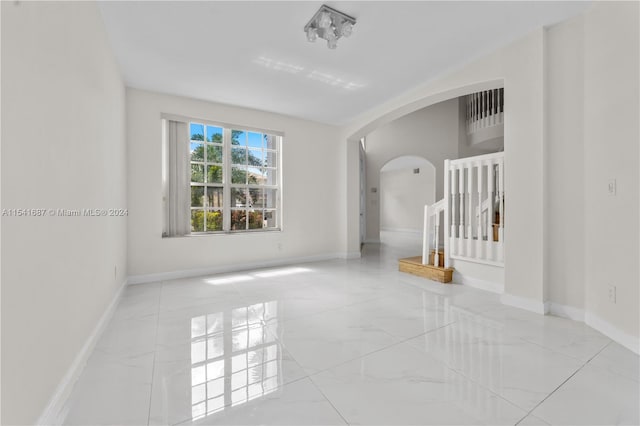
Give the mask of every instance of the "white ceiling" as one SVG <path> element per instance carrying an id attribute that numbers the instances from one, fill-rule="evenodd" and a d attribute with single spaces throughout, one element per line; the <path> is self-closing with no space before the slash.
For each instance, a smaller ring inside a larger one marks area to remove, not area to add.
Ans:
<path id="1" fill-rule="evenodd" d="M 103 1 L 100 5 L 110 40 L 128 86 L 270 111 L 331 124 L 344 124 L 363 112 L 408 90 L 510 42 L 540 26 L 552 24 L 581 13 L 589 4 L 581 2 L 431 2 L 413 1 L 345 2 L 333 1 L 326 3 L 358 19 L 352 37 L 340 39 L 336 50 L 329 50 L 323 40 L 307 43 L 303 27 L 322 3 L 313 1 L 201 2 L 164 1 L 154 2 Z"/>

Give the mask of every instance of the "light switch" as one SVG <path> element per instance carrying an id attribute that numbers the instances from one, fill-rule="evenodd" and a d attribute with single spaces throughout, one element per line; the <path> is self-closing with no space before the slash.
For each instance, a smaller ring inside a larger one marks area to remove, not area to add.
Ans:
<path id="1" fill-rule="evenodd" d="M 616 180 L 614 177 L 613 179 L 609 179 L 608 184 L 608 188 L 607 188 L 609 196 L 615 196 L 616 194 Z"/>

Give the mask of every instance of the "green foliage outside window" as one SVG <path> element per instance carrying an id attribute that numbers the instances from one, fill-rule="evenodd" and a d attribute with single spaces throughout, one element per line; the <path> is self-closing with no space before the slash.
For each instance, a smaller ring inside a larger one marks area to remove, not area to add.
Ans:
<path id="1" fill-rule="evenodd" d="M 231 213 L 231 230 L 243 230 L 247 229 L 246 222 L 247 214 L 247 210 L 233 210 Z M 259 229 L 263 228 L 263 216 L 262 211 L 249 211 L 249 229 Z"/>
<path id="2" fill-rule="evenodd" d="M 207 227 L 206 231 L 217 231 L 222 230 L 222 215 L 220 211 L 215 211 L 211 212 L 207 212 Z M 192 229 L 196 232 L 202 232 L 204 225 L 204 216 L 205 212 L 201 210 L 193 211 L 192 218 Z"/>
<path id="3" fill-rule="evenodd" d="M 206 231 L 219 231 L 223 229 L 222 214 L 220 211 L 206 212 Z M 247 210 L 233 210 L 231 213 L 231 230 L 243 230 L 247 229 L 246 221 L 247 217 Z M 203 232 L 204 226 L 204 218 L 205 212 L 201 210 L 196 210 L 192 212 L 192 218 L 191 222 L 193 232 Z M 249 225 L 248 229 L 259 229 L 263 228 L 263 211 L 249 211 Z"/>

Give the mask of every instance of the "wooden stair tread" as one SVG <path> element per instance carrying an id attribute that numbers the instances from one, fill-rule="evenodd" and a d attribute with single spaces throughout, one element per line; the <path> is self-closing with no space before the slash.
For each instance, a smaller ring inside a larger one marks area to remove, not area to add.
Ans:
<path id="1" fill-rule="evenodd" d="M 422 265 L 422 256 L 415 256 L 413 257 L 399 259 L 399 271 L 411 274 L 443 283 L 450 283 L 452 280 L 453 268 L 447 268 L 430 265 Z"/>

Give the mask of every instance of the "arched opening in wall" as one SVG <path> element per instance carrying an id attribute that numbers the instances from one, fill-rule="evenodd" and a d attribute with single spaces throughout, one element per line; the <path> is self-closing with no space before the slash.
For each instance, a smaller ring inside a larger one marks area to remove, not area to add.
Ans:
<path id="1" fill-rule="evenodd" d="M 499 122 L 483 112 L 485 107 L 492 111 L 501 113 L 504 100 L 504 80 L 498 79 L 457 85 L 454 81 L 451 86 L 425 92 L 424 96 L 391 109 L 354 126 L 349 132 L 348 164 L 354 164 L 358 155 L 356 142 L 366 135 L 366 177 L 360 176 L 360 180 L 351 176 L 347 178 L 348 193 L 353 195 L 350 200 L 357 200 L 355 192 L 359 186 L 361 199 L 366 199 L 365 222 L 365 243 L 381 243 L 380 229 L 387 227 L 380 222 L 380 171 L 383 165 L 395 157 L 405 155 L 416 155 L 429 158 L 435 169 L 435 202 L 444 197 L 444 160 L 471 157 L 504 150 L 504 133 L 483 135 L 483 138 L 469 137 L 470 130 L 477 130 L 477 118 L 480 114 L 482 126 Z M 353 225 L 358 212 L 354 202 L 347 207 L 348 220 L 347 247 L 351 250 L 357 246 L 358 236 L 357 227 Z M 472 96 L 481 93 L 480 98 Z M 439 234 L 443 233 L 442 226 Z"/>
<path id="2" fill-rule="evenodd" d="M 420 241 L 423 223 L 423 216 L 424 206 L 432 204 L 436 201 L 436 169 L 434 165 L 423 157 L 409 155 L 398 157 L 389 161 L 380 168 L 379 179 L 380 184 L 379 191 L 380 238 L 383 243 L 392 238 L 405 238 L 411 240 Z"/>

